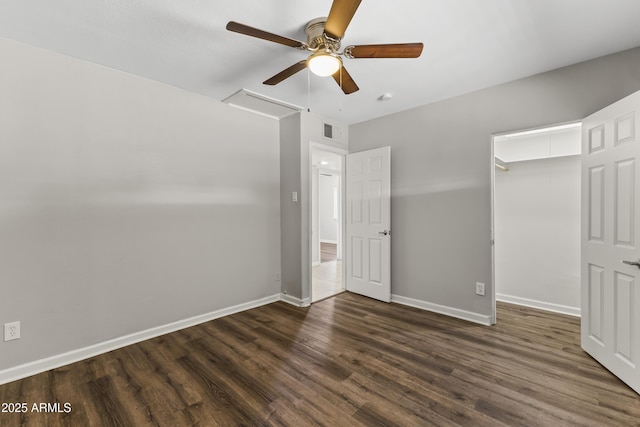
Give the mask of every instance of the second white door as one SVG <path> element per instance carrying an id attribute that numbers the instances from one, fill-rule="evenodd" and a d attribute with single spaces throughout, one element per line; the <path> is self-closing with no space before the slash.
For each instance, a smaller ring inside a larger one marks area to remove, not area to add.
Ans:
<path id="1" fill-rule="evenodd" d="M 390 246 L 391 233 L 390 202 L 390 146 L 374 149 L 347 155 L 346 164 L 346 260 L 346 286 L 349 291 L 387 302 L 391 300 L 390 273 Z"/>

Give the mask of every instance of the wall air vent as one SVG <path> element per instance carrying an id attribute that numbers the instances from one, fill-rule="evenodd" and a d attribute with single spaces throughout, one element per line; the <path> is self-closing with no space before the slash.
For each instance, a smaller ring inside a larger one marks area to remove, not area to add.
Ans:
<path id="1" fill-rule="evenodd" d="M 340 142 L 342 138 L 342 132 L 340 128 L 331 124 L 325 123 L 323 123 L 323 137 L 326 139 L 333 141 Z"/>
<path id="2" fill-rule="evenodd" d="M 302 107 L 280 101 L 245 89 L 242 89 L 221 101 L 234 107 L 248 111 L 278 120 L 301 111 Z"/>

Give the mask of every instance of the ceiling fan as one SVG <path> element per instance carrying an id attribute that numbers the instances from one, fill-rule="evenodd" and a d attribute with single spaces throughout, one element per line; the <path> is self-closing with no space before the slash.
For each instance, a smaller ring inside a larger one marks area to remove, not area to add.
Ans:
<path id="1" fill-rule="evenodd" d="M 312 53 L 308 58 L 289 67 L 263 82 L 267 85 L 275 85 L 307 67 L 315 74 L 321 76 L 332 76 L 346 95 L 359 90 L 358 86 L 344 67 L 342 57 L 354 59 L 361 58 L 416 58 L 420 56 L 423 48 L 423 43 L 380 44 L 349 46 L 340 51 L 341 41 L 349 24 L 362 0 L 334 0 L 327 18 L 315 18 L 306 25 L 305 32 L 307 39 L 306 43 L 271 33 L 232 21 L 227 24 L 226 29 L 235 32 L 277 43 L 302 50 L 308 51 Z"/>

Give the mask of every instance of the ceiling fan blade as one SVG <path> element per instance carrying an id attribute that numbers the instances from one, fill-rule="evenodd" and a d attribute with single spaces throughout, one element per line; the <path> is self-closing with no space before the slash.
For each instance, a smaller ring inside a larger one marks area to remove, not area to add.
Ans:
<path id="1" fill-rule="evenodd" d="M 345 56 L 352 58 L 416 58 L 421 55 L 423 48 L 423 43 L 405 43 L 403 44 L 380 44 L 370 45 L 348 46 L 345 50 Z"/>
<path id="2" fill-rule="evenodd" d="M 337 84 L 341 87 L 344 93 L 348 95 L 359 90 L 359 88 L 351 76 L 343 65 L 337 72 L 332 75 Z"/>
<path id="3" fill-rule="evenodd" d="M 346 29 L 354 15 L 361 1 L 362 0 L 334 0 L 325 25 L 325 34 L 331 38 L 336 39 L 341 39 L 344 35 Z"/>
<path id="4" fill-rule="evenodd" d="M 307 67 L 306 60 L 303 60 L 291 66 L 270 78 L 263 82 L 263 84 L 270 85 L 275 85 L 281 82 L 291 76 Z"/>
<path id="5" fill-rule="evenodd" d="M 304 48 L 305 44 L 299 41 L 271 33 L 236 22 L 230 20 L 226 27 L 227 30 L 250 36 L 273 42 L 296 48 Z"/>

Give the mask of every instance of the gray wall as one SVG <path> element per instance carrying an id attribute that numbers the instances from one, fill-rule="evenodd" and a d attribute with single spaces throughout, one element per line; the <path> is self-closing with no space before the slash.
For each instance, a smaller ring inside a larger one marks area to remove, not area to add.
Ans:
<path id="1" fill-rule="evenodd" d="M 627 95 L 640 89 L 640 48 L 631 50 L 542 74 L 351 126 L 349 130 L 350 151 L 354 152 L 387 145 L 391 145 L 392 205 L 392 293 L 398 295 L 484 315 L 491 315 L 491 217 L 491 134 L 578 120 Z M 487 297 L 474 296 L 475 281 L 487 283 Z"/>
<path id="2" fill-rule="evenodd" d="M 22 321 L 22 339 L 0 343 L 0 370 L 199 315 L 278 294 L 281 288 L 275 277 L 280 270 L 279 133 L 277 121 L 240 111 L 209 98 L 0 38 L 0 137 L 0 323 Z"/>
<path id="3" fill-rule="evenodd" d="M 310 302 L 311 296 L 311 190 L 311 146 L 320 147 L 316 144 L 323 144 L 325 149 L 335 148 L 347 151 L 349 147 L 349 129 L 345 124 L 327 119 L 315 113 L 302 111 L 301 116 L 301 149 L 300 153 L 301 175 L 300 179 L 301 197 L 301 216 L 302 264 L 301 291 L 302 299 L 306 302 Z M 333 126 L 334 135 L 340 135 L 333 141 L 328 140 L 323 137 L 323 127 L 325 122 Z"/>
<path id="4" fill-rule="evenodd" d="M 300 184 L 301 168 L 300 154 L 301 146 L 300 138 L 301 132 L 301 125 L 300 114 L 295 114 L 280 120 L 280 182 L 281 228 L 282 292 L 299 299 L 303 298 L 301 285 L 302 273 L 301 200 L 302 196 Z M 292 202 L 292 192 L 298 192 L 298 202 Z"/>
<path id="5" fill-rule="evenodd" d="M 304 111 L 280 120 L 280 179 L 281 197 L 280 201 L 282 216 L 281 220 L 282 262 L 282 292 L 300 301 L 290 301 L 306 305 L 310 303 L 311 269 L 311 166 L 311 145 L 316 144 L 323 144 L 330 148 L 348 149 L 348 128 L 343 124 L 330 121 L 340 133 L 340 141 L 328 141 L 322 137 L 324 118 L 311 112 Z M 298 202 L 292 202 L 291 192 L 298 191 Z"/>

